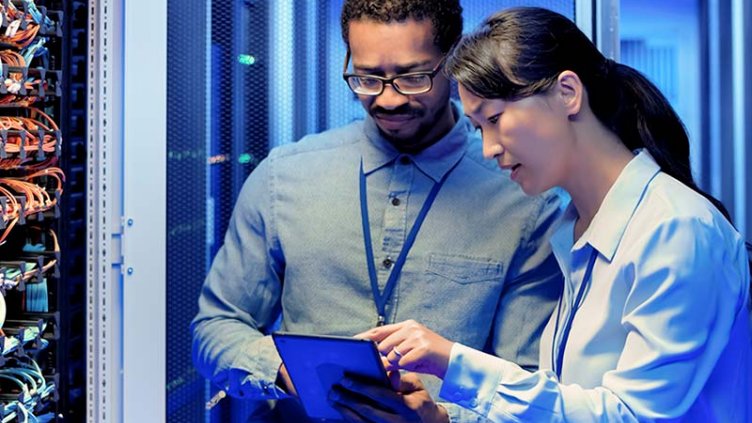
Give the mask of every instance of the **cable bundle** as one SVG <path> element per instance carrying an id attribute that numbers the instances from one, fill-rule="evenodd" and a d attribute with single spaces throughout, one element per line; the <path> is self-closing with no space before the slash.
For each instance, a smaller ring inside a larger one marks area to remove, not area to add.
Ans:
<path id="1" fill-rule="evenodd" d="M 11 105 L 19 107 L 26 107 L 36 102 L 45 95 L 49 86 L 48 81 L 44 78 L 45 73 L 43 68 L 30 70 L 29 66 L 35 57 L 48 55 L 48 51 L 44 46 L 47 38 L 41 37 L 19 52 L 10 49 L 0 50 L 0 61 L 3 65 L 2 70 L 2 83 L 0 83 L 0 105 Z"/>
<path id="2" fill-rule="evenodd" d="M 37 363 L 32 359 L 15 359 L 13 365 L 0 368 L 0 383 L 7 388 L 0 390 L 0 399 L 7 403 L 0 412 L 1 422 L 45 422 L 51 420 L 51 415 L 35 417 L 34 411 L 39 403 L 54 393 L 55 384 L 47 381 Z"/>
<path id="3" fill-rule="evenodd" d="M 16 288 L 23 290 L 25 311 L 36 313 L 45 313 L 49 311 L 47 284 L 47 275 L 54 270 L 53 276 L 58 277 L 59 272 L 57 267 L 60 251 L 57 236 L 54 231 L 50 229 L 45 232 L 41 227 L 30 226 L 26 242 L 22 250 L 24 255 L 16 257 L 11 261 L 0 261 L 0 291 L 4 292 Z"/>
<path id="4" fill-rule="evenodd" d="M 0 178 L 0 225 L 4 224 L 5 229 L 0 237 L 0 246 L 4 243 L 10 231 L 16 223 L 25 223 L 27 217 L 53 209 L 58 203 L 58 199 L 63 191 L 63 184 L 65 177 L 61 169 L 54 167 L 38 171 L 26 176 L 13 178 L 8 177 Z M 55 183 L 48 189 L 52 192 L 51 196 L 47 187 L 50 180 Z"/>
<path id="5" fill-rule="evenodd" d="M 26 63 L 25 58 L 18 52 L 9 49 L 0 51 L 0 62 L 3 64 L 13 68 L 26 68 Z M 11 92 L 16 92 L 20 91 L 23 74 L 20 72 L 9 71 L 7 76 L 3 82 L 6 89 Z"/>
<path id="6" fill-rule="evenodd" d="M 46 323 L 44 319 L 35 319 L 31 320 L 8 320 L 5 328 L 0 330 L 0 363 L 4 363 L 15 356 L 29 357 L 43 351 L 49 345 L 49 341 L 45 338 L 51 335 L 54 339 L 54 332 L 51 334 L 46 333 L 51 326 Z"/>
<path id="7" fill-rule="evenodd" d="M 9 321 L 4 331 L 0 329 L 0 364 L 4 366 L 0 368 L 0 422 L 48 422 L 54 418 L 54 414 L 48 412 L 43 415 L 34 415 L 45 409 L 44 402 L 55 395 L 56 383 L 45 376 L 37 363 L 37 358 L 44 349 L 50 344 L 43 336 L 48 326 L 41 318 L 35 321 Z"/>
<path id="8" fill-rule="evenodd" d="M 41 159 L 49 163 L 57 158 L 52 156 L 57 156 L 60 148 L 60 132 L 56 123 L 46 114 L 40 110 L 32 107 L 22 109 L 27 111 L 28 117 L 16 116 L 0 116 L 0 169 L 13 169 L 31 162 Z M 33 164 L 31 169 L 41 167 Z"/>
<path id="9" fill-rule="evenodd" d="M 47 16 L 40 11 L 32 0 L 21 0 L 22 9 L 19 9 L 12 1 L 4 0 L 0 7 L 0 11 L 5 29 L 0 35 L 0 43 L 19 49 L 26 47 L 34 40 L 40 29 L 40 25 L 51 25 L 52 23 Z"/>
<path id="10" fill-rule="evenodd" d="M 20 49 L 25 47 L 33 41 L 39 31 L 39 24 L 35 22 L 33 16 L 18 9 L 12 2 L 8 2 L 7 5 L 0 6 L 0 12 L 2 12 L 5 22 L 9 22 L 4 32 L 0 36 L 0 43 L 8 45 Z"/>
<path id="11" fill-rule="evenodd" d="M 0 422 L 45 422 L 55 417 L 52 413 L 36 416 L 52 408 L 49 403 L 56 400 L 53 394 L 56 384 L 48 382 L 53 376 L 45 377 L 41 369 L 51 373 L 56 370 L 45 365 L 56 355 L 52 351 L 39 355 L 46 346 L 60 335 L 41 337 L 47 326 L 57 328 L 55 314 L 49 314 L 48 280 L 54 290 L 59 278 L 60 249 L 55 231 L 65 176 L 58 165 L 62 140 L 58 126 L 47 113 L 56 114 L 60 105 L 50 99 L 60 95 L 60 70 L 49 70 L 48 36 L 62 37 L 62 26 L 49 19 L 45 8 L 36 6 L 33 0 L 0 0 L 0 298 L 7 300 L 7 320 L 0 327 Z M 62 22 L 62 12 L 50 11 L 51 16 L 59 16 L 56 20 Z M 36 316 L 36 320 L 25 320 L 31 316 Z"/>

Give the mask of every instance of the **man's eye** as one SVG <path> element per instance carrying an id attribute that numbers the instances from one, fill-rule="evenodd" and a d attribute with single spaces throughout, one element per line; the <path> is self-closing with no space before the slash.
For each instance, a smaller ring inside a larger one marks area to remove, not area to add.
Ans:
<path id="1" fill-rule="evenodd" d="M 378 86 L 380 82 L 378 79 L 365 77 L 360 77 L 359 80 L 361 86 L 368 87 L 374 87 Z"/>
<path id="2" fill-rule="evenodd" d="M 426 78 L 422 75 L 417 75 L 419 76 L 414 76 L 400 77 L 399 80 L 402 83 L 409 86 L 417 85 L 421 85 L 425 83 L 426 82 Z"/>

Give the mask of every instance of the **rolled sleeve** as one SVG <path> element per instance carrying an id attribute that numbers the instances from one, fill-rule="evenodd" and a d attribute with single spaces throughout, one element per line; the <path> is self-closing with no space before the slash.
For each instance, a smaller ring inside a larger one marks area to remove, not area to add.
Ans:
<path id="1" fill-rule="evenodd" d="M 270 192 L 273 188 L 266 159 L 249 177 L 240 194 L 225 237 L 224 244 L 216 256 L 199 297 L 199 311 L 191 326 L 193 338 L 193 361 L 200 373 L 233 396 L 266 399 L 283 397 L 285 393 L 276 387 L 275 382 L 281 361 L 270 337 L 265 335 L 276 322 L 281 312 L 282 258 L 276 243 Z"/>

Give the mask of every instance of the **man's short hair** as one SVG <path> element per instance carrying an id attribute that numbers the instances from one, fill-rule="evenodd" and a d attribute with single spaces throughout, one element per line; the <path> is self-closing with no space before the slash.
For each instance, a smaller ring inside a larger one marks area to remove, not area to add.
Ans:
<path id="1" fill-rule="evenodd" d="M 371 20 L 382 23 L 399 22 L 411 19 L 418 21 L 425 19 L 431 19 L 434 33 L 434 43 L 443 53 L 447 52 L 461 35 L 463 29 L 462 8 L 458 0 L 346 0 L 343 5 L 341 17 L 341 31 L 344 42 L 349 47 L 349 23 L 354 20 Z"/>

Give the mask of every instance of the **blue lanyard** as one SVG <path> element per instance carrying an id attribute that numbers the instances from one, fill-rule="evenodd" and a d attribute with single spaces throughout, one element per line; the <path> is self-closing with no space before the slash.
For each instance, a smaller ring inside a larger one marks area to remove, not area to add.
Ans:
<path id="1" fill-rule="evenodd" d="M 557 314 L 552 342 L 552 361 L 555 356 L 556 360 L 553 364 L 553 369 L 556 374 L 560 382 L 564 355 L 564 353 L 575 315 L 581 305 L 582 300 L 586 287 L 589 283 L 594 265 L 598 255 L 597 250 L 593 249 L 592 253 L 581 284 L 571 311 L 564 326 L 561 342 L 557 351 L 555 348 L 556 342 L 556 336 L 558 332 L 563 296 L 559 300 L 557 308 Z"/>
<path id="2" fill-rule="evenodd" d="M 394 264 L 382 294 L 379 290 L 374 258 L 368 214 L 366 179 L 363 169 L 363 163 L 361 159 L 360 170 L 360 202 L 365 251 L 370 281 L 374 299 L 378 314 L 377 326 L 383 325 L 386 321 L 386 304 L 396 285 L 397 279 L 406 261 L 407 255 L 413 244 L 429 210 L 448 176 L 457 164 L 447 171 L 440 181 L 435 184 L 426 199 L 407 237 L 400 253 Z"/>

